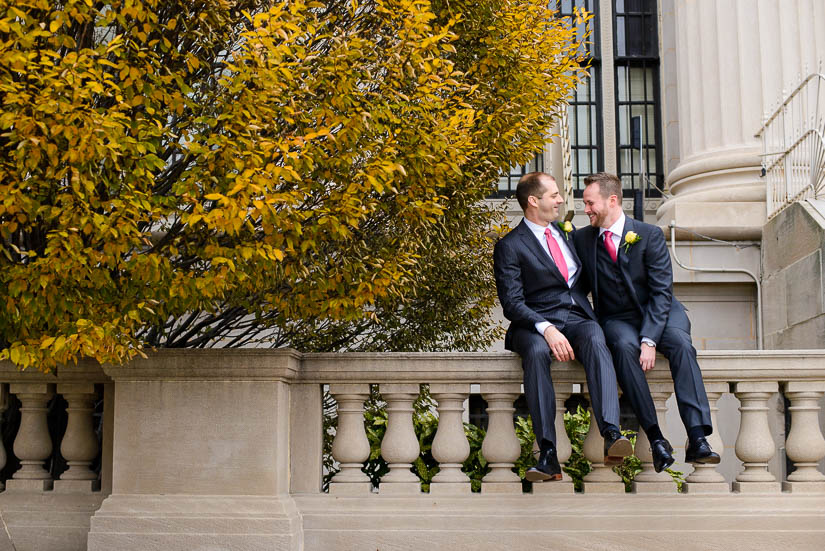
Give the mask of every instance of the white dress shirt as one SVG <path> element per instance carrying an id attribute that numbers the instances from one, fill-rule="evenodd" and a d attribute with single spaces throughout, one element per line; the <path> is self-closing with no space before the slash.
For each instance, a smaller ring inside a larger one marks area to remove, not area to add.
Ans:
<path id="1" fill-rule="evenodd" d="M 555 263 L 546 240 L 545 231 L 547 227 L 551 229 L 551 235 L 559 246 L 566 263 L 568 271 L 568 278 L 567 283 L 569 288 L 573 286 L 579 273 L 579 267 L 571 252 L 572 243 L 569 241 L 570 237 L 562 234 L 556 225 L 551 223 L 549 226 L 542 226 L 524 218 L 526 224 L 538 240 L 543 250 L 547 253 L 551 260 Z M 543 335 L 546 328 L 554 324 L 544 321 L 535 324 L 536 330 Z"/>

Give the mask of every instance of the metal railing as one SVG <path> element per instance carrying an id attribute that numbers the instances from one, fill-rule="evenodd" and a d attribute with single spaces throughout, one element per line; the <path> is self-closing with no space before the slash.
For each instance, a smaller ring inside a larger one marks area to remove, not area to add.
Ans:
<path id="1" fill-rule="evenodd" d="M 810 198 L 820 198 L 825 196 L 825 85 L 825 74 L 820 72 L 811 74 L 798 85 L 766 119 L 756 136 L 762 140 L 763 173 L 767 181 L 767 215 L 770 220 L 790 204 Z"/>

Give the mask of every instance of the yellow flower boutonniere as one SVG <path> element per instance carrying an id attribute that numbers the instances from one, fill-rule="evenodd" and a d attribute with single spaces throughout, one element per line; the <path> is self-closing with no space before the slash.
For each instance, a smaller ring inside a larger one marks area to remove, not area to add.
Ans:
<path id="1" fill-rule="evenodd" d="M 566 221 L 558 224 L 559 229 L 562 231 L 564 236 L 566 240 L 569 240 L 569 237 L 574 228 L 570 221 Z"/>
<path id="2" fill-rule="evenodd" d="M 632 231 L 628 231 L 625 236 L 625 239 L 623 245 L 625 249 L 626 255 L 630 246 L 640 241 L 642 237 Z"/>

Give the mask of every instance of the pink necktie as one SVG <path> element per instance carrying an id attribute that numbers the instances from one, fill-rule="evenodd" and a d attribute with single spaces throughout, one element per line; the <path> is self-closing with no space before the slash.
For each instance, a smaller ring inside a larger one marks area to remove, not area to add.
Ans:
<path id="1" fill-rule="evenodd" d="M 617 261 L 617 251 L 614 244 L 612 240 L 612 232 L 608 231 L 604 231 L 604 243 L 605 247 L 611 258 L 614 263 Z"/>
<path id="2" fill-rule="evenodd" d="M 545 231 L 546 240 L 552 257 L 557 267 L 564 278 L 567 282 L 569 274 L 566 261 L 558 244 L 553 236 L 549 226 Z"/>

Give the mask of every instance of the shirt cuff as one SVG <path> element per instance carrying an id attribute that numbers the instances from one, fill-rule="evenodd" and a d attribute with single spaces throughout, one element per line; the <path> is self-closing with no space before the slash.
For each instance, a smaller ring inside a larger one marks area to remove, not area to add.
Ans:
<path id="1" fill-rule="evenodd" d="M 547 321 L 542 321 L 544 322 L 539 322 L 535 324 L 536 330 L 543 336 L 547 328 L 553 326 L 553 324 Z"/>
<path id="2" fill-rule="evenodd" d="M 656 347 L 656 343 L 653 340 L 646 337 L 642 337 L 641 339 L 641 343 L 643 344 L 647 344 L 655 348 Z"/>

